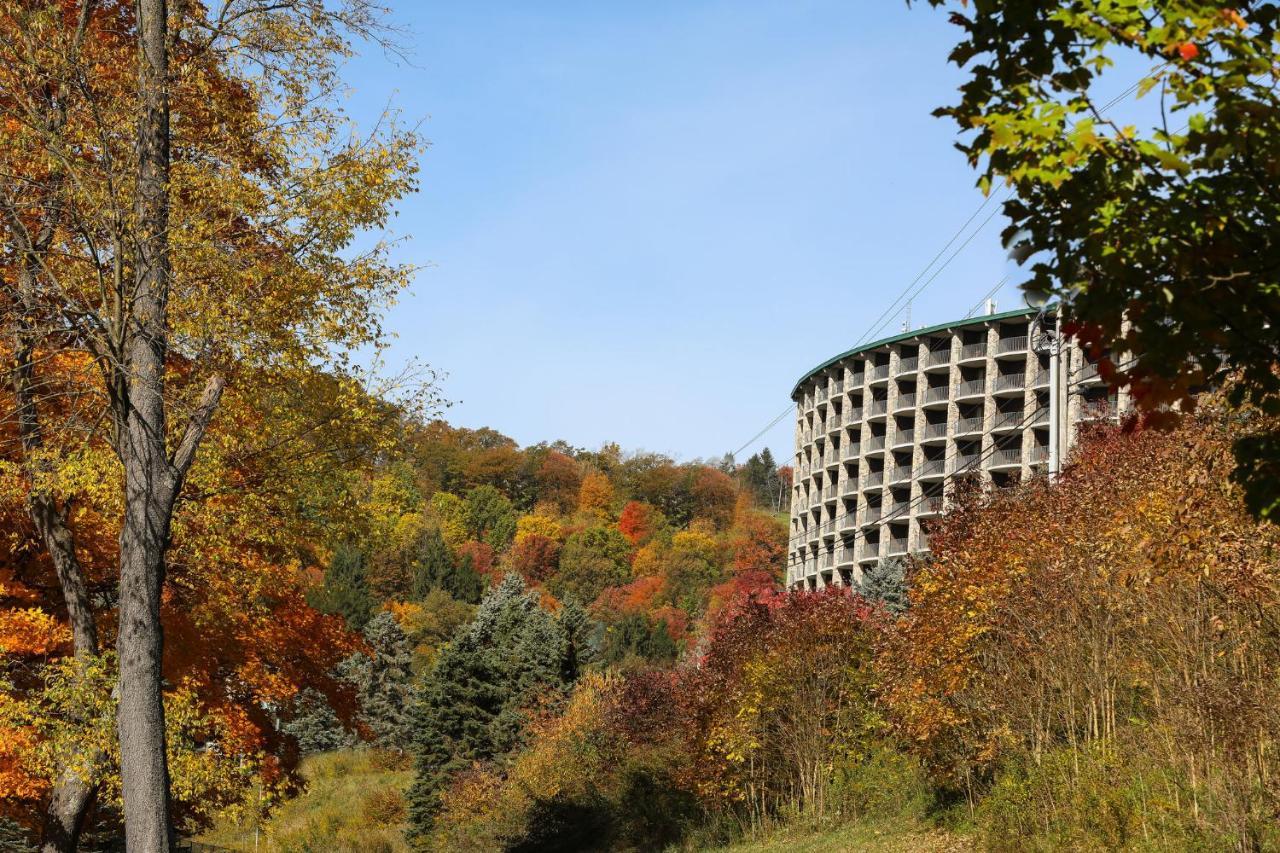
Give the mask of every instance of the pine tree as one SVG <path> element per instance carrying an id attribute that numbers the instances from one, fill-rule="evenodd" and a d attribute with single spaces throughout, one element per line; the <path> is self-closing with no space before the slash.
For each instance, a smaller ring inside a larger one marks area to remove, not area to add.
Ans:
<path id="1" fill-rule="evenodd" d="M 300 752 L 305 755 L 336 750 L 351 746 L 354 742 L 351 734 L 347 732 L 325 696 L 313 688 L 307 687 L 294 700 L 292 717 L 281 726 L 281 731 L 297 740 Z"/>
<path id="2" fill-rule="evenodd" d="M 411 642 L 390 612 L 384 611 L 370 620 L 363 633 L 371 653 L 357 652 L 338 666 L 338 675 L 355 687 L 360 705 L 360 720 L 372 731 L 375 745 L 391 749 L 407 748 L 411 730 L 412 669 L 413 651 Z"/>
<path id="3" fill-rule="evenodd" d="M 373 611 L 373 603 L 367 586 L 364 553 L 352 546 L 344 545 L 337 549 L 326 572 L 323 585 L 309 593 L 308 600 L 311 605 L 322 612 L 341 615 L 352 630 L 359 631 L 368 623 Z"/>
<path id="4" fill-rule="evenodd" d="M 527 590 L 521 576 L 511 572 L 481 603 L 474 620 L 441 649 L 432 670 L 422 682 L 413 713 L 416 780 L 409 791 L 410 823 L 415 837 L 421 841 L 430 830 L 439 804 L 439 793 L 452 773 L 477 761 L 497 758 L 519 746 L 526 708 L 535 700 L 562 697 L 568 687 L 572 646 L 565 626 L 541 608 L 537 594 Z"/>
<path id="5" fill-rule="evenodd" d="M 859 594 L 869 601 L 882 603 L 891 612 L 897 614 L 904 612 L 908 606 L 908 595 L 906 579 L 907 561 L 900 557 L 882 559 L 871 568 L 864 571 L 858 589 Z"/>

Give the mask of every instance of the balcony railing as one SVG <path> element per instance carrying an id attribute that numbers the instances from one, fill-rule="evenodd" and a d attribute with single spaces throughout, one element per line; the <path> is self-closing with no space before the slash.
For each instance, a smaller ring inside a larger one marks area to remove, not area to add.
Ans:
<path id="1" fill-rule="evenodd" d="M 999 412 L 994 416 L 993 423 L 993 429 L 1003 429 L 1016 428 L 1022 425 L 1024 420 L 1024 415 L 1020 412 Z"/>
<path id="2" fill-rule="evenodd" d="M 915 392 L 900 393 L 897 398 L 895 410 L 899 410 L 915 408 L 917 396 Z"/>
<path id="3" fill-rule="evenodd" d="M 919 360 L 918 356 L 902 357 L 899 362 L 899 373 L 906 373 L 918 371 L 919 364 Z"/>
<path id="4" fill-rule="evenodd" d="M 833 483 L 825 487 L 823 494 L 825 500 L 834 500 L 837 495 L 837 484 Z"/>
<path id="5" fill-rule="evenodd" d="M 907 500 L 893 502 L 888 508 L 888 515 L 895 518 L 904 518 L 909 513 L 911 506 L 911 502 Z"/>
<path id="6" fill-rule="evenodd" d="M 822 387 L 817 390 L 817 402 L 825 402 L 828 398 L 828 391 L 826 387 Z"/>
<path id="7" fill-rule="evenodd" d="M 838 379 L 833 381 L 833 388 L 832 386 L 833 393 L 837 395 L 843 393 L 844 387 L 844 383 L 843 379 Z"/>
<path id="8" fill-rule="evenodd" d="M 925 496 L 921 502 L 918 512 L 922 515 L 935 515 L 942 512 L 944 504 L 944 498 L 941 496 Z"/>
<path id="9" fill-rule="evenodd" d="M 1001 449 L 996 449 L 992 457 L 991 462 L 993 466 L 1021 465 L 1021 452 L 1020 448 L 1003 448 Z"/>
<path id="10" fill-rule="evenodd" d="M 888 403 L 887 399 L 880 399 L 878 400 L 872 400 L 870 404 L 865 408 L 868 416 L 884 415 L 887 411 Z"/>
<path id="11" fill-rule="evenodd" d="M 951 350 L 948 346 L 946 349 L 935 350 L 931 350 L 926 354 L 926 366 L 936 366 L 950 363 Z"/>
<path id="12" fill-rule="evenodd" d="M 975 466 L 981 458 L 981 454 L 976 452 L 970 453 L 958 453 L 955 458 L 957 471 Z"/>
<path id="13" fill-rule="evenodd" d="M 920 476 L 924 477 L 929 476 L 939 476 L 945 473 L 945 459 L 926 459 L 921 463 L 920 470 Z"/>
<path id="14" fill-rule="evenodd" d="M 946 385 L 926 388 L 924 399 L 925 403 L 930 403 L 942 401 L 946 401 L 949 396 L 949 387 Z"/>
<path id="15" fill-rule="evenodd" d="M 941 438 L 945 438 L 947 434 L 947 425 L 945 421 L 938 423 L 926 423 L 923 428 L 922 439 L 927 440 Z"/>
<path id="16" fill-rule="evenodd" d="M 961 349 L 961 359 L 968 359 L 986 355 L 986 342 L 964 344 Z"/>
<path id="17" fill-rule="evenodd" d="M 864 487 L 872 487 L 882 485 L 884 478 L 884 470 L 871 470 L 866 473 L 864 481 Z"/>
<path id="18" fill-rule="evenodd" d="M 1080 413 L 1081 419 L 1097 420 L 1111 418 L 1116 412 L 1116 407 L 1110 400 L 1101 400 L 1097 401 L 1086 401 L 1082 403 Z"/>
<path id="19" fill-rule="evenodd" d="M 869 525 L 879 522 L 882 516 L 882 510 L 880 506 L 868 506 L 868 507 L 864 514 L 863 525 Z"/>
<path id="20" fill-rule="evenodd" d="M 1050 375 L 1048 370 L 1038 370 L 1033 375 L 1032 384 L 1036 387 L 1046 386 L 1050 384 Z"/>
<path id="21" fill-rule="evenodd" d="M 842 415 L 839 413 L 835 413 L 827 416 L 825 430 L 829 432 L 840 428 L 842 424 Z"/>
<path id="22" fill-rule="evenodd" d="M 850 408 L 846 413 L 846 424 L 853 425 L 862 420 L 863 416 L 863 410 L 860 406 L 855 408 Z"/>
<path id="23" fill-rule="evenodd" d="M 981 432 L 983 429 L 983 417 L 977 416 L 975 417 L 962 418 L 957 421 L 956 430 L 956 434 L 964 434 Z"/>
<path id="24" fill-rule="evenodd" d="M 854 388 L 861 387 L 864 381 L 865 376 L 865 372 L 857 372 L 850 375 L 849 386 L 851 391 Z"/>
<path id="25" fill-rule="evenodd" d="M 1024 335 L 1015 337 L 1003 338 L 999 339 L 997 343 L 996 352 L 1000 354 L 1025 351 L 1028 345 L 1028 337 Z"/>
<path id="26" fill-rule="evenodd" d="M 879 557 L 879 542 L 868 541 L 863 543 L 860 559 L 866 560 Z"/>
<path id="27" fill-rule="evenodd" d="M 850 565 L 856 561 L 856 551 L 854 547 L 848 546 L 841 546 L 837 551 L 837 565 Z"/>
<path id="28" fill-rule="evenodd" d="M 906 555 L 908 548 L 908 541 L 906 537 L 900 537 L 896 538 L 890 538 L 888 546 L 888 552 L 889 556 L 897 556 Z"/>
<path id="29" fill-rule="evenodd" d="M 859 442 L 846 443 L 842 448 L 841 455 L 843 461 L 855 460 L 859 457 L 861 446 Z"/>
<path id="30" fill-rule="evenodd" d="M 997 391 L 1008 390 L 1020 390 L 1025 386 L 1025 373 L 1014 373 L 997 375 L 995 388 Z"/>
<path id="31" fill-rule="evenodd" d="M 891 482 L 901 482 L 910 479 L 912 474 L 912 465 L 907 464 L 905 465 L 898 465 L 893 468 L 891 474 Z"/>
<path id="32" fill-rule="evenodd" d="M 865 443 L 867 451 L 870 452 L 882 450 L 885 448 L 885 435 L 871 435 Z"/>
<path id="33" fill-rule="evenodd" d="M 985 393 L 985 378 L 980 378 L 961 382 L 957 388 L 957 397 L 963 397 L 981 395 Z"/>
<path id="34" fill-rule="evenodd" d="M 903 446 L 913 444 L 914 440 L 914 429 L 900 429 L 895 432 L 894 446 Z"/>
<path id="35" fill-rule="evenodd" d="M 876 381 L 885 379 L 889 376 L 890 366 L 887 362 L 886 364 L 877 365 L 872 368 L 870 372 L 872 381 Z"/>
<path id="36" fill-rule="evenodd" d="M 1028 459 L 1029 463 L 1034 464 L 1042 463 L 1048 460 L 1048 446 L 1036 445 L 1031 448 Z"/>

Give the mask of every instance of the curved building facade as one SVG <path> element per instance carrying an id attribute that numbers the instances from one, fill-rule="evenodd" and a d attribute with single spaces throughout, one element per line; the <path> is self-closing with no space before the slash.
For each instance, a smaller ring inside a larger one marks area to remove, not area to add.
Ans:
<path id="1" fill-rule="evenodd" d="M 1053 314 L 1038 319 L 1035 311 L 1022 310 L 975 317 L 899 334 L 844 353 L 814 368 L 797 383 L 791 395 L 797 406 L 794 471 L 787 583 L 794 589 L 859 583 L 862 570 L 880 559 L 927 551 L 930 522 L 944 512 L 958 478 L 974 478 L 987 487 L 1006 486 L 1048 471 L 1052 444 L 1062 457 L 1074 442 L 1082 421 L 1118 419 L 1128 401 L 1111 393 L 1083 352 L 1070 339 L 1058 343 Z M 1056 374 L 1057 399 L 1051 407 L 1051 392 Z"/>

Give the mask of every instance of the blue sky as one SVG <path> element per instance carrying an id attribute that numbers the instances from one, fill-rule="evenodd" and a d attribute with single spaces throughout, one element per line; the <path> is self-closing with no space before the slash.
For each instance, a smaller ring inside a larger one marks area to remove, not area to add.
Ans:
<path id="1" fill-rule="evenodd" d="M 791 386 L 806 370 L 850 346 L 982 202 L 948 121 L 931 117 L 932 108 L 952 101 L 961 74 L 944 60 L 958 33 L 939 11 L 887 2 L 403 2 L 394 18 L 412 32 L 412 67 L 371 53 L 347 68 L 353 115 L 368 118 L 389 102 L 422 125 L 431 145 L 422 162 L 422 190 L 404 203 L 395 222 L 399 258 L 426 267 L 389 319 L 393 361 L 416 357 L 449 373 L 442 390 L 457 403 L 446 415 L 455 425 L 495 427 L 523 444 L 559 438 L 592 449 L 607 441 L 688 458 L 717 456 L 744 443 L 786 407 Z M 965 314 L 1005 273 L 997 215 L 911 307 L 912 326 L 942 321 Z M 768 443 L 780 461 L 791 458 L 792 424 L 786 418 L 743 456 Z M 998 294 L 1001 309 L 1019 305 L 1016 291 Z"/>

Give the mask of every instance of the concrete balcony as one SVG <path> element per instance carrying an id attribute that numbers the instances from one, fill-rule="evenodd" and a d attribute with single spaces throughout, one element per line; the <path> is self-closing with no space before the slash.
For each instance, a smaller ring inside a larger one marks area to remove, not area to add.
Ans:
<path id="1" fill-rule="evenodd" d="M 848 387 L 851 390 L 862 387 L 865 379 L 865 372 L 858 372 L 850 375 Z"/>
<path id="2" fill-rule="evenodd" d="M 859 562 L 861 563 L 876 562 L 879 558 L 880 550 L 880 546 L 879 542 L 864 542 L 860 551 Z"/>
<path id="3" fill-rule="evenodd" d="M 926 459 L 921 463 L 918 475 L 920 479 L 932 479 L 944 477 L 945 473 L 946 459 Z"/>
<path id="4" fill-rule="evenodd" d="M 894 557 L 905 556 L 908 552 L 908 540 L 906 536 L 889 539 L 887 554 L 890 557 Z"/>
<path id="5" fill-rule="evenodd" d="M 828 389 L 825 387 L 821 387 L 817 389 L 816 400 L 819 403 L 825 402 L 828 398 Z"/>
<path id="6" fill-rule="evenodd" d="M 849 408 L 845 415 L 845 421 L 846 425 L 851 426 L 857 425 L 863 418 L 863 409 L 860 407 Z"/>
<path id="7" fill-rule="evenodd" d="M 910 500 L 896 501 L 889 505 L 886 517 L 893 519 L 903 519 L 907 518 L 911 510 L 912 504 Z"/>
<path id="8" fill-rule="evenodd" d="M 960 382 L 956 388 L 955 399 L 961 400 L 984 397 L 986 390 L 986 382 L 985 378 L 979 378 Z"/>
<path id="9" fill-rule="evenodd" d="M 980 416 L 975 417 L 957 419 L 955 435 L 960 436 L 978 434 L 982 433 L 984 428 L 984 419 Z"/>
<path id="10" fill-rule="evenodd" d="M 861 446 L 860 442 L 847 442 L 841 449 L 841 457 L 842 461 L 855 461 L 860 457 Z"/>
<path id="11" fill-rule="evenodd" d="M 890 365 L 886 363 L 881 365 L 876 365 L 869 371 L 871 383 L 878 383 L 888 379 L 890 372 Z"/>
<path id="12" fill-rule="evenodd" d="M 1033 374 L 1032 381 L 1032 386 L 1036 388 L 1047 388 L 1050 384 L 1050 375 L 1048 370 L 1038 370 Z"/>
<path id="13" fill-rule="evenodd" d="M 897 430 L 894 437 L 893 447 L 898 448 L 911 447 L 914 443 L 915 430 Z"/>
<path id="14" fill-rule="evenodd" d="M 900 357 L 898 372 L 901 375 L 918 372 L 919 367 L 919 360 L 918 356 Z"/>
<path id="15" fill-rule="evenodd" d="M 891 471 L 890 483 L 902 483 L 910 480 L 912 475 L 912 465 L 907 464 L 895 466 Z"/>
<path id="16" fill-rule="evenodd" d="M 833 395 L 839 395 L 843 393 L 844 389 L 844 383 L 843 379 L 838 379 L 833 381 L 832 386 L 832 391 Z"/>
<path id="17" fill-rule="evenodd" d="M 998 412 L 993 416 L 992 431 L 1002 431 L 1018 429 L 1024 425 L 1025 418 L 1021 412 Z"/>
<path id="18" fill-rule="evenodd" d="M 994 469 L 999 468 L 1021 467 L 1022 461 L 1022 456 L 1020 448 L 1003 448 L 995 450 L 990 459 L 990 467 Z"/>
<path id="19" fill-rule="evenodd" d="M 872 400 L 865 408 L 866 419 L 882 417 L 888 412 L 888 403 L 887 399 Z"/>
<path id="20" fill-rule="evenodd" d="M 829 415 L 826 421 L 825 431 L 829 434 L 838 431 L 844 423 L 842 415 L 837 413 L 835 414 Z"/>
<path id="21" fill-rule="evenodd" d="M 926 373 L 936 368 L 949 367 L 951 359 L 951 351 L 949 347 L 945 349 L 928 351 L 926 355 L 924 365 Z"/>
<path id="22" fill-rule="evenodd" d="M 856 551 L 854 547 L 848 546 L 842 546 L 836 550 L 836 567 L 851 567 L 856 561 Z"/>
<path id="23" fill-rule="evenodd" d="M 1081 404 L 1080 411 L 1080 419 L 1089 421 L 1110 420 L 1118 414 L 1118 408 L 1109 400 L 1100 401 L 1086 401 Z"/>
<path id="24" fill-rule="evenodd" d="M 1029 452 L 1027 461 L 1032 465 L 1046 463 L 1048 459 L 1048 447 L 1043 445 L 1034 445 Z"/>
<path id="25" fill-rule="evenodd" d="M 942 513 L 944 505 L 944 498 L 941 496 L 924 496 L 917 510 L 918 517 L 935 517 Z"/>
<path id="26" fill-rule="evenodd" d="M 870 471 L 866 472 L 863 483 L 863 489 L 865 490 L 882 486 L 884 481 L 884 470 Z"/>
<path id="27" fill-rule="evenodd" d="M 1002 356 L 1014 354 L 1024 354 L 1028 348 L 1029 340 L 1027 336 L 1026 335 L 999 339 L 996 344 L 995 353 L 998 358 Z"/>
<path id="28" fill-rule="evenodd" d="M 867 527 L 878 525 L 882 516 L 882 509 L 878 506 L 868 506 L 864 514 L 862 526 Z"/>
<path id="29" fill-rule="evenodd" d="M 974 452 L 972 453 L 957 453 L 955 457 L 955 472 L 977 469 L 976 468 L 982 458 L 981 453 Z"/>
<path id="30" fill-rule="evenodd" d="M 886 445 L 886 437 L 883 435 L 873 435 L 868 438 L 865 443 L 865 453 L 868 455 L 882 453 Z"/>
<path id="31" fill-rule="evenodd" d="M 848 535 L 856 532 L 857 528 L 856 517 L 856 513 L 846 513 L 838 518 L 837 529 L 840 535 Z"/>
<path id="32" fill-rule="evenodd" d="M 917 396 L 915 392 L 898 394 L 894 407 L 895 412 L 913 409 L 916 407 Z"/>
<path id="33" fill-rule="evenodd" d="M 947 425 L 944 421 L 940 423 L 926 423 L 923 427 L 920 438 L 922 443 L 928 443 L 943 440 L 947 437 Z"/>
<path id="34" fill-rule="evenodd" d="M 994 391 L 997 396 L 1013 393 L 1021 393 L 1025 387 L 1026 373 L 1012 373 L 1010 374 L 1001 374 L 996 377 Z"/>
<path id="35" fill-rule="evenodd" d="M 933 408 L 940 405 L 945 406 L 949 400 L 950 396 L 950 388 L 946 385 L 930 387 L 924 391 L 923 404 L 925 408 Z"/>
<path id="36" fill-rule="evenodd" d="M 979 343 L 966 344 L 961 347 L 960 356 L 960 362 L 962 363 L 980 359 L 985 360 L 987 351 L 987 346 L 985 342 L 977 342 Z"/>

